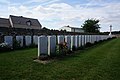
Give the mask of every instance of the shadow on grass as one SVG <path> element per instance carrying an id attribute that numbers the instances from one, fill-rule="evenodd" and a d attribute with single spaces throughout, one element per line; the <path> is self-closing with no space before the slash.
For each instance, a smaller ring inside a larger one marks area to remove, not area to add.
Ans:
<path id="1" fill-rule="evenodd" d="M 106 40 L 102 42 L 100 42 L 89 47 L 85 48 L 84 49 L 75 51 L 71 53 L 72 54 L 58 56 L 54 58 L 53 56 L 53 59 L 60 60 L 60 61 L 63 60 L 61 61 L 67 60 L 73 58 L 79 58 L 80 55 L 92 50 L 106 43 L 107 42 L 111 41 L 112 40 L 107 40 L 109 41 Z"/>
<path id="2" fill-rule="evenodd" d="M 33 49 L 37 49 L 35 46 L 34 48 L 30 47 L 31 48 L 25 47 L 27 48 L 22 48 L 14 50 L 15 49 L 12 49 L 4 51 L 0 51 L 0 54 L 8 54 L 12 52 L 19 51 L 28 50 Z"/>

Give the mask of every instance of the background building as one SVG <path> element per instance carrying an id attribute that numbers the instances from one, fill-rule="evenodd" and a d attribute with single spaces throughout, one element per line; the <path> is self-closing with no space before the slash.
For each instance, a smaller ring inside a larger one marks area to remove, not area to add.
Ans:
<path id="1" fill-rule="evenodd" d="M 69 26 L 69 25 L 67 26 L 62 27 L 58 30 L 66 30 L 68 32 L 77 32 L 84 33 L 84 30 L 82 28 L 72 27 Z"/>
<path id="2" fill-rule="evenodd" d="M 30 29 L 41 29 L 42 27 L 43 26 L 39 23 L 38 19 L 28 18 L 21 16 L 16 16 L 10 15 L 9 18 L 10 19 L 0 18 L 0 27 L 4 27 L 13 28 L 17 28 Z"/>

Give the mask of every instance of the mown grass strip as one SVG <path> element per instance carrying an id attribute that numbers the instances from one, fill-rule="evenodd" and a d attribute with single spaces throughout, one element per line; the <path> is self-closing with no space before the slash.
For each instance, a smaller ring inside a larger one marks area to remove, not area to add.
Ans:
<path id="1" fill-rule="evenodd" d="M 45 65 L 34 62 L 33 61 L 33 57 L 34 59 L 37 55 L 37 49 L 35 48 L 33 49 L 19 50 L 12 52 L 8 52 L 0 54 L 0 80 L 40 80 L 120 80 L 120 43 L 120 39 L 118 38 L 98 45 L 83 51 L 78 51 L 77 54 L 67 57 L 64 58 Z"/>

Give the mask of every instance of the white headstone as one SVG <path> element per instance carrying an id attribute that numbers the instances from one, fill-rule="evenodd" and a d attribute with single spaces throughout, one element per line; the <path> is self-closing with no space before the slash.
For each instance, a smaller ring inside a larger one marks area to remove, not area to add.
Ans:
<path id="1" fill-rule="evenodd" d="M 107 40 L 108 36 L 109 35 L 105 35 L 105 39 Z"/>
<path id="2" fill-rule="evenodd" d="M 91 35 L 89 35 L 89 41 L 91 44 Z"/>
<path id="3" fill-rule="evenodd" d="M 83 35 L 85 36 L 85 41 L 84 39 L 86 45 L 87 41 L 87 35 Z"/>
<path id="4" fill-rule="evenodd" d="M 104 36 L 104 41 L 106 38 L 104 34 Z"/>
<path id="5" fill-rule="evenodd" d="M 4 42 L 8 44 L 8 45 L 12 47 L 13 45 L 13 37 L 11 36 L 4 36 Z"/>
<path id="6" fill-rule="evenodd" d="M 86 45 L 85 44 L 85 35 L 82 35 L 82 46 Z"/>
<path id="7" fill-rule="evenodd" d="M 101 35 L 99 35 L 99 40 L 101 40 Z"/>
<path id="8" fill-rule="evenodd" d="M 50 55 L 55 53 L 56 45 L 56 36 L 48 36 L 48 53 L 49 57 Z"/>
<path id="9" fill-rule="evenodd" d="M 97 35 L 97 41 L 99 41 L 99 35 Z"/>
<path id="10" fill-rule="evenodd" d="M 97 35 L 97 43 L 99 40 L 99 35 Z"/>
<path id="11" fill-rule="evenodd" d="M 94 35 L 93 37 L 93 41 L 95 44 L 96 39 L 96 35 Z"/>
<path id="12" fill-rule="evenodd" d="M 64 36 L 60 35 L 56 37 L 58 37 L 58 44 L 65 42 L 64 41 Z"/>
<path id="13" fill-rule="evenodd" d="M 79 36 L 77 34 L 75 37 L 75 46 L 76 48 L 79 47 Z"/>
<path id="14" fill-rule="evenodd" d="M 16 36 L 16 39 L 19 43 L 20 41 L 20 46 L 23 47 L 23 36 Z"/>
<path id="15" fill-rule="evenodd" d="M 99 35 L 99 42 L 101 39 L 101 35 Z"/>
<path id="16" fill-rule="evenodd" d="M 93 35 L 93 43 L 95 43 L 96 39 L 96 35 Z"/>
<path id="17" fill-rule="evenodd" d="M 90 35 L 88 35 L 88 42 L 90 42 Z"/>
<path id="18" fill-rule="evenodd" d="M 91 43 L 94 43 L 94 35 L 91 35 Z"/>
<path id="19" fill-rule="evenodd" d="M 71 49 L 71 36 L 65 36 L 65 42 L 67 42 L 68 49 Z"/>
<path id="20" fill-rule="evenodd" d="M 79 48 L 82 44 L 82 35 L 79 35 Z"/>
<path id="21" fill-rule="evenodd" d="M 105 40 L 105 35 L 103 35 L 103 40 Z"/>
<path id="22" fill-rule="evenodd" d="M 104 39 L 105 41 L 106 37 L 104 34 Z"/>
<path id="23" fill-rule="evenodd" d="M 110 36 L 106 35 L 106 39 L 110 38 L 108 37 Z M 114 37 L 113 35 L 112 37 Z"/>
<path id="24" fill-rule="evenodd" d="M 89 35 L 86 35 L 86 43 L 90 42 L 89 41 Z"/>
<path id="25" fill-rule="evenodd" d="M 96 35 L 96 41 L 98 41 L 98 35 Z"/>
<path id="26" fill-rule="evenodd" d="M 92 35 L 89 35 L 90 39 L 89 42 L 92 43 Z"/>
<path id="27" fill-rule="evenodd" d="M 97 35 L 93 35 L 96 37 L 94 37 L 96 42 L 97 40 Z"/>
<path id="28" fill-rule="evenodd" d="M 48 55 L 48 37 L 46 36 L 42 36 L 38 37 L 38 57 L 40 57 L 40 55 Z"/>
<path id="29" fill-rule="evenodd" d="M 102 40 L 106 39 L 105 38 L 104 34 L 103 36 L 102 34 Z"/>
<path id="30" fill-rule="evenodd" d="M 34 35 L 33 38 L 33 43 L 36 45 L 38 45 L 38 36 Z"/>
<path id="31" fill-rule="evenodd" d="M 71 36 L 71 49 L 72 51 L 72 47 L 75 46 L 75 36 Z"/>
<path id="32" fill-rule="evenodd" d="M 25 40 L 26 46 L 29 46 L 31 43 L 31 36 L 25 36 Z"/>

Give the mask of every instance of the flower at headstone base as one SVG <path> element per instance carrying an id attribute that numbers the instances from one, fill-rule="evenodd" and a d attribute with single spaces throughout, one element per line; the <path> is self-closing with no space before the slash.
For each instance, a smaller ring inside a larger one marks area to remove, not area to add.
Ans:
<path id="1" fill-rule="evenodd" d="M 56 46 L 56 53 L 59 55 L 66 55 L 68 51 L 68 47 L 66 42 L 62 42 Z"/>
<path id="2" fill-rule="evenodd" d="M 11 46 L 7 43 L 1 43 L 0 46 L 0 51 L 6 51 L 11 49 Z"/>
<path id="3" fill-rule="evenodd" d="M 2 43 L 1 42 L 0 47 L 4 47 L 8 46 L 8 43 Z"/>

